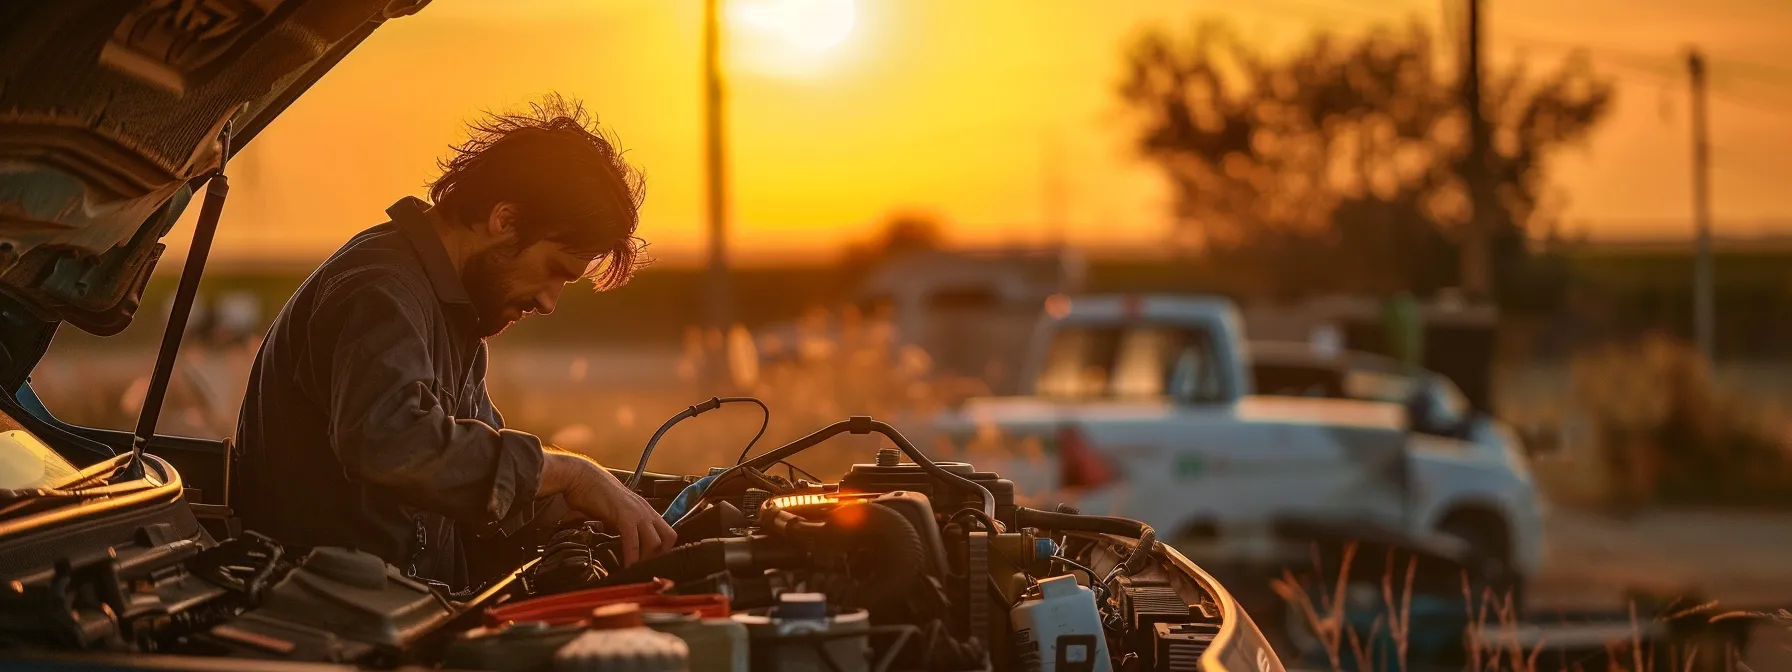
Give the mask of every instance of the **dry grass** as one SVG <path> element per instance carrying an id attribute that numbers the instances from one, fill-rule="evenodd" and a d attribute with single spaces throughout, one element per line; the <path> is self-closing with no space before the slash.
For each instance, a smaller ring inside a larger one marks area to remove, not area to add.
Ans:
<path id="1" fill-rule="evenodd" d="M 1626 635 L 1603 642 L 1603 656 L 1585 656 L 1580 660 L 1551 661 L 1544 655 L 1552 649 L 1547 633 L 1532 640 L 1524 635 L 1531 622 L 1523 621 L 1511 595 L 1496 595 L 1486 590 L 1477 596 L 1466 573 L 1460 582 L 1469 625 L 1462 634 L 1466 660 L 1462 669 L 1472 672 L 1547 672 L 1557 670 L 1580 672 L 1751 672 L 1742 660 L 1743 653 L 1730 641 L 1661 646 L 1648 637 L 1670 622 L 1696 621 L 1702 615 L 1710 625 L 1734 619 L 1758 620 L 1792 630 L 1792 610 L 1767 613 L 1731 611 L 1718 613 L 1715 601 L 1675 610 L 1672 605 L 1644 621 L 1634 600 L 1628 605 L 1629 627 Z M 1271 582 L 1274 591 L 1296 610 L 1320 646 L 1331 671 L 1409 672 L 1409 666 L 1423 663 L 1409 660 L 1416 558 L 1409 558 L 1403 572 L 1397 569 L 1391 554 L 1380 583 L 1381 613 L 1370 624 L 1366 632 L 1360 632 L 1346 620 L 1348 578 L 1358 555 L 1354 545 L 1345 548 L 1334 585 L 1311 586 L 1290 570 Z M 1385 634 L 1393 650 L 1375 644 Z"/>
<path id="2" fill-rule="evenodd" d="M 1717 385 L 1704 358 L 1687 343 L 1658 334 L 1633 342 L 1614 343 L 1576 355 L 1570 366 L 1571 405 L 1592 450 L 1572 445 L 1566 458 L 1576 458 L 1600 471 L 1604 503 L 1624 510 L 1664 500 L 1685 503 L 1792 503 L 1792 455 L 1783 439 L 1788 426 L 1770 401 Z"/>

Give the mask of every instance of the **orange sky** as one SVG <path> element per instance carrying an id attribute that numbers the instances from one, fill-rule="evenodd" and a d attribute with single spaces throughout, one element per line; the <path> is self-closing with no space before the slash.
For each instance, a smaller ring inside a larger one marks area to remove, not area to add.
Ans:
<path id="1" fill-rule="evenodd" d="M 738 25 L 729 51 L 733 245 L 748 262 L 782 256 L 825 257 L 870 231 L 892 210 L 929 210 L 951 223 L 953 240 L 970 244 L 1046 241 L 1054 206 L 1072 241 L 1149 246 L 1166 236 L 1166 192 L 1151 169 L 1129 155 L 1130 131 L 1114 98 L 1122 48 L 1143 24 L 1187 25 L 1197 16 L 1223 17 L 1265 48 L 1284 49 L 1319 28 L 1350 32 L 1412 16 L 1439 27 L 1446 3 L 1435 0 L 1123 0 L 854 0 L 855 23 L 844 43 L 826 51 L 804 51 Z M 380 221 L 384 207 L 401 195 L 418 194 L 461 122 L 486 107 L 515 105 L 549 89 L 579 96 L 614 130 L 650 179 L 642 232 L 663 261 L 692 258 L 703 246 L 698 68 L 700 0 L 437 0 L 421 13 L 386 25 L 282 116 L 232 164 L 234 191 L 217 247 L 222 258 L 319 260 L 353 232 Z M 1685 88 L 1675 69 L 1685 44 L 1701 43 L 1714 60 L 1714 202 L 1722 233 L 1760 234 L 1759 219 L 1792 218 L 1792 192 L 1780 184 L 1792 171 L 1792 68 L 1748 67 L 1792 63 L 1792 4 L 1770 0 L 1488 0 L 1491 54 L 1497 65 L 1524 49 L 1537 67 L 1556 62 L 1560 43 L 1593 44 L 1599 71 L 1621 78 L 1617 111 L 1585 149 L 1570 150 L 1558 164 L 1556 182 L 1569 200 L 1570 221 L 1589 223 L 1593 236 L 1673 234 L 1690 210 Z M 169 241 L 174 259 L 183 254 L 194 209 Z"/>

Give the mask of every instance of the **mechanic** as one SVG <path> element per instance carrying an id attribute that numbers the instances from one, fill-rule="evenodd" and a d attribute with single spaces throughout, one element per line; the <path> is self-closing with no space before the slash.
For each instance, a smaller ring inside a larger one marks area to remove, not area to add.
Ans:
<path id="1" fill-rule="evenodd" d="M 641 240 L 635 236 L 644 181 L 578 102 L 552 94 L 522 112 L 492 115 L 470 124 L 468 141 L 454 148 L 428 190 L 430 202 L 406 196 L 385 211 L 391 220 L 358 233 L 308 277 L 274 320 L 253 366 L 239 425 L 239 460 L 233 472 L 233 498 L 244 527 L 297 546 L 343 545 L 376 553 L 414 577 L 462 589 L 481 577 L 469 576 L 468 548 L 484 539 L 504 539 L 528 523 L 553 495 L 620 536 L 626 563 L 670 549 L 676 536 L 659 514 L 593 460 L 546 446 L 536 435 L 508 428 L 486 393 L 487 341 L 527 313 L 550 314 L 567 285 L 588 278 L 600 291 L 625 283 L 635 269 Z"/>

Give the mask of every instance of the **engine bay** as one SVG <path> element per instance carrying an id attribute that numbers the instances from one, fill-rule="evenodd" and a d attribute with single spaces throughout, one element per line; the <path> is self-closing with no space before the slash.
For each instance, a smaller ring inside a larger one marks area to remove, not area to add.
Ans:
<path id="1" fill-rule="evenodd" d="M 591 521 L 541 530 L 518 568 L 462 594 L 410 576 L 371 553 L 340 547 L 290 548 L 250 530 L 216 543 L 180 499 L 180 475 L 154 455 L 143 455 L 140 490 L 165 494 L 127 507 L 81 506 L 80 494 L 102 486 L 106 463 L 81 471 L 88 481 L 55 491 L 70 499 L 15 496 L 6 511 L 50 507 L 0 522 L 0 568 L 10 590 L 0 590 L 0 640 L 6 656 L 79 663 L 79 656 L 160 654 L 275 664 L 324 663 L 374 668 L 414 665 L 459 669 L 512 670 L 1194 670 L 1227 624 L 1221 590 L 1135 520 L 1016 506 L 1012 482 L 961 462 L 933 462 L 890 425 L 862 416 L 839 422 L 757 457 L 700 477 L 649 473 L 642 467 L 617 474 L 674 523 L 679 543 L 671 552 L 623 566 L 619 539 Z M 881 434 L 889 443 L 833 483 L 775 475 L 770 467 L 840 434 Z M 65 517 L 59 524 L 36 526 L 48 513 Z"/>

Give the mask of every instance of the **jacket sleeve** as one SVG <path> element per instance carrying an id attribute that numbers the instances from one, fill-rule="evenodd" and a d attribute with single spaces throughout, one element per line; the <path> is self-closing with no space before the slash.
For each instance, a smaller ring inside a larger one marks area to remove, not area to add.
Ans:
<path id="1" fill-rule="evenodd" d="M 387 489 L 407 503 L 473 525 L 494 527 L 503 534 L 519 528 L 531 518 L 543 461 L 541 441 L 529 433 L 499 429 L 475 418 L 456 418 L 438 396 L 430 345 L 433 313 L 414 288 L 382 270 L 366 269 L 346 277 L 323 294 L 315 314 L 327 324 L 313 324 L 313 342 L 328 351 L 310 353 L 314 362 L 327 367 L 327 407 L 331 447 L 349 479 Z"/>

